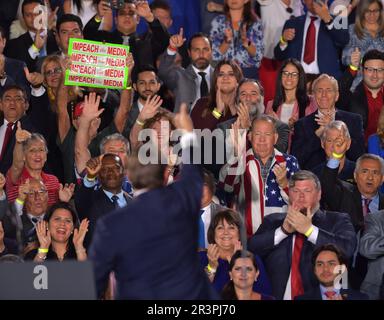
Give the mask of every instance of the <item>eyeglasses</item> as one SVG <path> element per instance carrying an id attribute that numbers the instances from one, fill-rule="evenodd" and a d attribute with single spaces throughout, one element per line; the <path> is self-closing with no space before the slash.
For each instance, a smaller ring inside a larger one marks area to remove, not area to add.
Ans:
<path id="1" fill-rule="evenodd" d="M 365 14 L 378 14 L 378 13 L 382 11 L 380 9 L 376 9 L 372 10 L 367 9 L 365 12 Z"/>
<path id="2" fill-rule="evenodd" d="M 43 189 L 39 189 L 41 190 L 34 191 L 30 191 L 28 192 L 28 196 L 32 197 L 36 195 L 38 195 L 40 197 L 45 196 L 47 194 L 47 190 Z"/>
<path id="3" fill-rule="evenodd" d="M 380 74 L 384 72 L 384 68 L 376 68 L 368 67 L 364 67 L 364 70 L 368 73 L 372 73 L 377 72 L 375 73 L 380 73 Z"/>
<path id="4" fill-rule="evenodd" d="M 61 67 L 57 67 L 51 70 L 46 71 L 44 74 L 46 77 L 50 77 L 56 74 L 61 74 L 63 71 Z"/>
<path id="5" fill-rule="evenodd" d="M 18 104 L 22 103 L 26 100 L 24 98 L 20 96 L 12 97 L 6 96 L 8 97 L 4 97 L 3 100 L 5 103 L 9 103 L 14 102 Z"/>
<path id="6" fill-rule="evenodd" d="M 282 76 L 287 77 L 287 78 L 289 77 L 296 78 L 300 75 L 299 74 L 298 72 L 294 72 L 282 71 L 281 74 L 282 72 Z"/>

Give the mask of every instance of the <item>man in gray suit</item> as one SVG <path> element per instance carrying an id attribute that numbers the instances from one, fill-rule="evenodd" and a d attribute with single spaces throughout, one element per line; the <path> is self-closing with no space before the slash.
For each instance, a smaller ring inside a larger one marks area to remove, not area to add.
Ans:
<path id="1" fill-rule="evenodd" d="M 206 35 L 199 33 L 192 36 L 189 42 L 188 49 L 188 53 L 191 59 L 192 63 L 185 69 L 175 63 L 177 50 L 182 46 L 185 41 L 183 37 L 183 31 L 181 28 L 179 34 L 173 35 L 170 39 L 168 48 L 160 58 L 160 63 L 158 72 L 159 76 L 164 82 L 164 84 L 175 94 L 175 104 L 174 113 L 179 110 L 181 103 L 186 103 L 189 111 L 190 112 L 198 99 L 204 96 L 208 95 L 210 87 L 210 81 L 213 71 L 211 64 L 212 58 L 212 46 L 210 40 Z"/>
<path id="2" fill-rule="evenodd" d="M 368 214 L 365 219 L 365 227 L 363 235 L 360 240 L 360 245 L 359 250 L 360 254 L 369 259 L 368 262 L 368 270 L 360 289 L 361 292 L 368 294 L 369 298 L 375 300 L 380 299 L 380 289 L 382 285 L 384 270 L 384 210 L 382 210 L 377 212 Z"/>

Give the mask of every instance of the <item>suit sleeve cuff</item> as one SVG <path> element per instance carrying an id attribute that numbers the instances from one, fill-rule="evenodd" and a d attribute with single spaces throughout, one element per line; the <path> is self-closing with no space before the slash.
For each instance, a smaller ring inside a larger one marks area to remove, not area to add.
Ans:
<path id="1" fill-rule="evenodd" d="M 340 163 L 341 162 L 337 159 L 331 158 L 327 161 L 327 167 L 331 169 L 335 169 L 339 167 Z"/>
<path id="2" fill-rule="evenodd" d="M 41 86 L 37 88 L 35 88 L 31 86 L 31 95 L 35 97 L 39 97 L 43 95 L 44 94 L 46 90 L 45 90 L 44 86 Z"/>
<path id="3" fill-rule="evenodd" d="M 275 246 L 279 244 L 280 242 L 286 238 L 287 238 L 288 235 L 283 232 L 280 227 L 275 230 L 274 240 L 274 244 Z"/>
<path id="4" fill-rule="evenodd" d="M 176 53 L 178 52 L 174 51 L 167 49 L 167 54 L 171 56 L 176 55 Z"/>
<path id="5" fill-rule="evenodd" d="M 309 241 L 315 245 L 316 245 L 317 240 L 319 232 L 319 231 L 318 227 L 314 226 L 313 225 L 313 230 L 309 237 L 307 238 L 308 240 Z"/>
<path id="6" fill-rule="evenodd" d="M 97 184 L 96 179 L 92 181 L 90 181 L 87 177 L 86 175 L 83 179 L 83 183 L 86 188 L 94 188 L 96 185 Z"/>
<path id="7" fill-rule="evenodd" d="M 31 58 L 34 60 L 39 56 L 39 52 L 37 52 L 33 49 L 32 45 L 28 50 L 28 52 Z"/>

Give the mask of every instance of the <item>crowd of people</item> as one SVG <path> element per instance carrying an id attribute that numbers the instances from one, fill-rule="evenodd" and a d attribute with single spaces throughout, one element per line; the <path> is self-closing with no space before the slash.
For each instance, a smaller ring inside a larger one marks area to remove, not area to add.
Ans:
<path id="1" fill-rule="evenodd" d="M 93 262 L 98 299 L 208 299 L 247 300 L 384 300 L 384 108 L 384 8 L 381 0 L 355 0 L 341 8 L 332 1 L 298 0 L 229 0 L 201 1 L 159 0 L 22 0 L 0 2 L 0 255 L 0 260 L 9 261 L 12 254 L 35 262 L 75 260 Z M 123 57 L 128 68 L 126 89 L 66 85 L 65 73 L 73 68 L 68 40 L 76 38 L 129 46 L 129 53 Z"/>

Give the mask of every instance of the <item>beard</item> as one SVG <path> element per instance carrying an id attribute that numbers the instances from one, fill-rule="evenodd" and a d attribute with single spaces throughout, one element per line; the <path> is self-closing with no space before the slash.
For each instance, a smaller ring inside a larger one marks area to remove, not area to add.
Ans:
<path id="1" fill-rule="evenodd" d="M 209 65 L 210 64 L 209 60 L 208 60 L 204 58 L 199 58 L 197 59 L 192 62 L 193 66 L 194 66 L 198 69 L 202 70 L 206 69 Z"/>
<path id="2" fill-rule="evenodd" d="M 246 102 L 245 103 L 248 109 L 250 117 L 251 120 L 264 113 L 265 108 L 264 105 L 261 100 L 260 101 L 256 103 Z"/>

